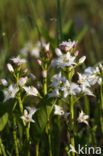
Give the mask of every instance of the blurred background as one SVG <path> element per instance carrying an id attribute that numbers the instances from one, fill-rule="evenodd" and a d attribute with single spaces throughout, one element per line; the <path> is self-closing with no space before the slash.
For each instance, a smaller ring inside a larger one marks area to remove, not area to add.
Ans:
<path id="1" fill-rule="evenodd" d="M 20 50 L 24 47 L 27 42 L 31 42 L 35 45 L 39 41 L 51 42 L 52 53 L 54 53 L 54 48 L 58 46 L 61 41 L 70 39 L 73 40 L 78 40 L 80 53 L 82 55 L 87 55 L 87 60 L 86 65 L 95 65 L 97 62 L 102 61 L 103 57 L 102 53 L 103 49 L 103 45 L 102 41 L 103 35 L 103 1 L 101 0 L 63 0 L 6 0 L 0 0 L 0 77 L 5 76 L 5 72 L 6 64 L 11 56 L 15 56 L 19 54 Z"/>

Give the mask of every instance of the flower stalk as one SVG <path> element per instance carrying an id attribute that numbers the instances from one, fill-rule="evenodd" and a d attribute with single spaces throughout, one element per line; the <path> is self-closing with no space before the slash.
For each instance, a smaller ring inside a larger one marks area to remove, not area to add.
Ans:
<path id="1" fill-rule="evenodd" d="M 39 141 L 36 145 L 36 156 L 39 156 Z"/>
<path id="2" fill-rule="evenodd" d="M 1 137 L 0 138 L 0 145 L 1 151 L 3 155 L 3 156 L 7 156 L 6 153 L 4 145 L 3 145 Z"/>
<path id="3" fill-rule="evenodd" d="M 14 141 L 15 151 L 16 156 L 19 156 L 18 144 L 17 141 L 16 128 L 16 118 L 14 114 L 13 115 L 13 137 Z"/>
<path id="4" fill-rule="evenodd" d="M 19 92 L 17 97 L 19 104 L 19 106 L 21 114 L 23 114 L 23 106 L 20 93 L 19 80 L 19 73 L 17 73 L 16 79 L 17 83 L 17 87 L 19 90 Z"/>
<path id="5" fill-rule="evenodd" d="M 27 156 L 30 156 L 30 136 L 29 132 L 30 128 L 30 122 L 29 122 L 26 127 L 26 137 L 28 146 L 27 149 Z"/>
<path id="6" fill-rule="evenodd" d="M 48 137 L 49 149 L 49 156 L 52 156 L 52 152 L 51 141 L 50 129 L 50 125 L 49 120 L 48 118 L 48 123 L 46 128 L 46 132 Z M 47 73 L 46 75 L 43 80 L 44 91 L 44 95 L 48 94 L 47 93 Z M 47 72 L 47 64 L 45 64 L 45 71 Z"/>
<path id="7" fill-rule="evenodd" d="M 75 148 L 75 144 L 74 133 L 73 135 L 74 131 L 73 133 L 74 123 L 74 109 L 73 96 L 71 94 L 70 103 L 70 109 L 71 119 L 71 123 L 72 133 L 70 138 L 70 142 L 73 147 Z M 72 152 L 72 156 L 75 156 L 75 154 L 76 153 Z"/>

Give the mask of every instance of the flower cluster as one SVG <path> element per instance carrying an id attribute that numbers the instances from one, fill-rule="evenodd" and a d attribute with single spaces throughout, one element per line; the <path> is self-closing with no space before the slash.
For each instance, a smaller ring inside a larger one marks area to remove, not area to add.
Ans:
<path id="1" fill-rule="evenodd" d="M 23 126 L 22 131 L 25 130 L 24 135 L 20 138 L 23 138 L 22 142 L 25 143 L 30 156 L 30 148 L 31 144 L 33 144 L 35 140 L 41 142 L 40 137 L 43 135 L 43 137 L 48 136 L 49 149 L 51 153 L 49 154 L 52 156 L 51 135 L 53 127 L 55 123 L 63 121 L 66 129 L 65 133 L 69 132 L 69 140 L 70 146 L 75 152 L 75 137 L 79 130 L 79 125 L 88 126 L 88 130 L 90 127 L 91 117 L 88 110 L 87 112 L 84 106 L 82 109 L 81 103 L 85 96 L 91 96 L 92 98 L 96 98 L 95 91 L 100 85 L 100 102 L 101 100 L 100 109 L 100 116 L 101 132 L 103 132 L 103 125 L 102 127 L 103 120 L 102 116 L 103 106 L 103 92 L 102 94 L 103 88 L 103 67 L 101 63 L 96 66 L 92 67 L 88 67 L 81 73 L 81 65 L 86 61 L 86 56 L 79 57 L 79 52 L 77 48 L 78 42 L 69 40 L 63 42 L 59 44 L 58 48 L 55 49 L 56 58 L 53 58 L 53 53 L 51 52 L 50 43 L 44 44 L 46 43 L 38 43 L 38 47 L 34 47 L 33 43 L 29 42 L 26 45 L 20 52 L 25 58 L 21 58 L 20 56 L 14 57 L 10 59 L 10 63 L 7 64 L 7 67 L 10 73 L 13 78 L 11 84 L 4 78 L 0 79 L 0 85 L 2 85 L 4 98 L 2 102 L 3 102 L 5 108 L 6 102 L 12 98 L 14 103 L 12 108 L 13 126 L 20 125 L 19 132 Z M 26 67 L 27 63 L 29 64 L 28 58 L 28 54 L 29 54 L 37 59 L 37 62 L 40 68 L 41 77 L 39 81 L 36 76 Z M 30 135 L 33 137 L 30 133 L 37 133 L 37 138 L 32 141 Z M 13 133 L 14 136 L 15 148 L 20 148 L 18 147 L 16 140 L 16 133 Z M 26 102 L 27 97 L 34 98 L 32 103 L 28 103 L 28 99 Z M 49 72 L 53 73 L 56 71 L 58 72 L 49 76 Z M 38 143 L 37 142 L 36 148 L 38 154 Z M 25 135 L 27 140 L 25 141 L 24 137 Z M 44 136 L 43 133 L 47 133 Z M 54 120 L 57 119 L 57 122 Z M 75 108 L 76 102 L 77 104 Z M 59 115 L 59 117 L 55 117 Z M 17 149 L 15 150 L 17 153 Z"/>

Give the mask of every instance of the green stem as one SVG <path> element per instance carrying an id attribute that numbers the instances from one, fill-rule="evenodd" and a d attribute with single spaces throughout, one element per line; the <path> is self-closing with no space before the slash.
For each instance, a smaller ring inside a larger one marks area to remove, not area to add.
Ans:
<path id="1" fill-rule="evenodd" d="M 36 145 L 36 156 L 39 156 L 39 141 Z"/>
<path id="2" fill-rule="evenodd" d="M 47 78 L 46 76 L 43 80 L 43 85 L 44 83 L 43 87 L 44 85 L 44 95 L 48 94 L 47 93 Z"/>
<path id="3" fill-rule="evenodd" d="M 27 149 L 27 156 L 30 156 L 30 136 L 29 132 L 30 128 L 30 124 L 29 122 L 26 128 L 26 137 L 28 146 Z"/>
<path id="4" fill-rule="evenodd" d="M 15 151 L 16 156 L 19 156 L 18 144 L 17 141 L 16 128 L 16 118 L 14 114 L 13 117 L 13 137 L 14 141 Z"/>
<path id="5" fill-rule="evenodd" d="M 49 147 L 49 156 L 52 156 L 52 148 L 51 141 L 50 128 L 49 122 L 48 121 L 47 130 L 48 139 Z"/>
<path id="6" fill-rule="evenodd" d="M 65 149 L 67 156 L 70 156 L 70 154 L 68 146 L 66 146 Z"/>
<path id="7" fill-rule="evenodd" d="M 23 114 L 23 106 L 20 93 L 19 80 L 19 73 L 17 73 L 16 79 L 17 83 L 17 87 L 19 90 L 18 97 L 17 97 L 19 104 L 19 106 L 21 114 Z"/>
<path id="8" fill-rule="evenodd" d="M 18 95 L 17 99 L 18 99 L 20 111 L 22 115 L 23 113 L 23 106 L 20 93 L 19 91 Z"/>
<path id="9" fill-rule="evenodd" d="M 49 156 L 52 156 L 52 152 L 51 139 L 50 130 L 49 119 L 48 119 L 47 132 L 48 137 L 49 149 Z M 48 94 L 47 93 L 47 77 L 45 77 L 43 82 L 44 90 L 44 95 Z M 47 64 L 45 64 L 45 69 L 47 72 Z"/>
<path id="10" fill-rule="evenodd" d="M 0 145 L 1 151 L 3 155 L 4 156 L 6 156 L 5 148 L 2 142 L 1 136 L 0 138 Z"/>
<path id="11" fill-rule="evenodd" d="M 71 128 L 73 132 L 74 125 L 74 120 L 73 122 L 74 118 L 74 109 L 73 96 L 71 95 L 70 103 L 70 107 L 71 121 Z M 72 146 L 75 148 L 75 142 L 74 135 L 72 131 L 70 141 Z M 72 156 L 75 156 L 75 154 L 76 153 L 72 152 Z"/>

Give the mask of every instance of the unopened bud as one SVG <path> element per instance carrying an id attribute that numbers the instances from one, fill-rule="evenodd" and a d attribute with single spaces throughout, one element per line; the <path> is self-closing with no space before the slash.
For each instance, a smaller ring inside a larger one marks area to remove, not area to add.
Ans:
<path id="1" fill-rule="evenodd" d="M 39 59 L 37 59 L 37 62 L 40 66 L 42 63 L 43 62 Z"/>
<path id="2" fill-rule="evenodd" d="M 79 53 L 79 51 L 77 49 L 74 53 L 75 56 L 77 57 Z"/>
<path id="3" fill-rule="evenodd" d="M 7 67 L 10 72 L 14 72 L 14 70 L 11 64 L 9 64 L 8 62 Z"/>
<path id="4" fill-rule="evenodd" d="M 76 48 L 78 44 L 76 42 L 73 47 Z"/>
<path id="5" fill-rule="evenodd" d="M 20 67 L 21 65 L 21 63 L 19 61 L 17 64 L 17 67 Z"/>
<path id="6" fill-rule="evenodd" d="M 84 56 L 79 59 L 79 64 L 81 64 L 85 61 L 86 57 L 87 56 Z"/>
<path id="7" fill-rule="evenodd" d="M 42 75 L 44 78 L 47 77 L 47 72 L 48 71 L 44 70 L 42 71 Z"/>
<path id="8" fill-rule="evenodd" d="M 68 51 L 69 50 L 68 46 L 64 45 L 61 45 L 60 48 L 65 51 Z"/>
<path id="9" fill-rule="evenodd" d="M 25 73 L 29 72 L 28 71 L 28 68 L 26 68 L 22 71 Z"/>
<path id="10" fill-rule="evenodd" d="M 49 51 L 46 52 L 46 57 L 51 57 L 51 52 Z"/>
<path id="11" fill-rule="evenodd" d="M 58 48 L 57 49 L 56 47 L 55 52 L 57 56 L 61 56 L 62 54 L 61 50 Z"/>
<path id="12" fill-rule="evenodd" d="M 0 81 L 3 86 L 7 86 L 8 84 L 8 83 L 5 79 L 1 79 Z"/>
<path id="13" fill-rule="evenodd" d="M 32 80 L 36 80 L 36 76 L 35 75 L 31 73 L 30 75 Z"/>

